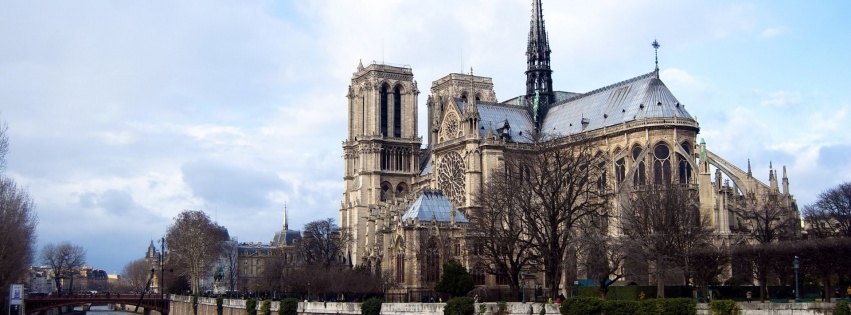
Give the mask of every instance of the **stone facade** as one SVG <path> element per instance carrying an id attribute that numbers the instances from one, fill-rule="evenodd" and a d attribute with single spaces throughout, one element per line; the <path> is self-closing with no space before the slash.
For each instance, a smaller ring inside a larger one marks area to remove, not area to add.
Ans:
<path id="1" fill-rule="evenodd" d="M 472 268 L 474 258 L 464 237 L 468 211 L 477 207 L 474 196 L 501 166 L 507 150 L 529 150 L 531 134 L 548 134 L 554 138 L 577 135 L 589 140 L 606 162 L 602 189 L 611 194 L 619 194 L 649 183 L 672 182 L 698 191 L 700 211 L 710 218 L 719 243 L 742 242 L 735 232 L 745 224 L 736 212 L 771 195 L 778 196 L 791 217 L 798 218 L 797 205 L 790 191 L 784 167 L 781 192 L 776 170 L 770 170 L 768 185 L 756 179 L 749 168 L 744 171 L 711 152 L 704 141 L 698 139 L 699 125 L 661 80 L 658 67 L 652 72 L 584 93 L 557 91 L 552 89 L 548 39 L 543 20 L 540 0 L 534 2 L 527 54 L 527 94 L 498 102 L 491 77 L 453 73 L 433 81 L 427 103 L 427 145 L 423 148 L 422 138 L 417 134 L 417 85 L 411 67 L 380 64 L 358 65 L 348 90 L 348 134 L 344 143 L 344 190 L 340 210 L 340 225 L 353 237 L 348 252 L 354 264 L 365 265 L 389 275 L 403 288 L 432 288 L 442 262 L 453 258 Z M 428 193 L 451 202 L 453 209 L 449 216 L 413 214 L 413 208 Z M 622 206 L 612 197 L 611 209 L 616 213 Z M 575 145 L 567 140 L 561 146 Z M 496 283 L 492 277 L 486 283 Z"/>

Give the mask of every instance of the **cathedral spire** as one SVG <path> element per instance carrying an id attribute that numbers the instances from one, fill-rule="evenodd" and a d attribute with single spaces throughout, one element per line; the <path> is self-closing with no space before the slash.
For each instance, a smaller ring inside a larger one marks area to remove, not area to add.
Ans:
<path id="1" fill-rule="evenodd" d="M 288 212 L 286 202 L 285 205 L 284 210 L 283 225 L 283 229 L 284 231 L 288 231 L 288 220 L 287 215 L 288 217 Z"/>
<path id="2" fill-rule="evenodd" d="M 525 73 L 527 76 L 526 86 L 527 84 L 526 98 L 527 104 L 531 106 L 536 94 L 539 94 L 539 105 L 537 109 L 529 109 L 535 111 L 532 116 L 535 117 L 535 125 L 539 126 L 544 114 L 548 108 L 555 100 L 555 98 L 552 87 L 552 71 L 550 67 L 550 55 L 551 51 L 548 42 L 548 35 L 545 28 L 542 9 L 541 0 L 533 0 L 532 5 L 532 13 L 527 48 L 527 70 Z"/>

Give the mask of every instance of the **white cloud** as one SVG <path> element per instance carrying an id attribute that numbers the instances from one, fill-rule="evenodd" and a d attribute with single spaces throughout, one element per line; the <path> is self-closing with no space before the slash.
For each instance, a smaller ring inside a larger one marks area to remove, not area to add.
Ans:
<path id="1" fill-rule="evenodd" d="M 800 101 L 801 96 L 799 92 L 793 91 L 774 91 L 769 94 L 760 104 L 763 106 L 774 107 L 785 107 L 793 105 L 797 105 Z"/>
<path id="2" fill-rule="evenodd" d="M 772 27 L 764 29 L 761 34 L 761 37 L 767 39 L 777 37 L 783 35 L 787 33 L 787 29 L 788 28 L 780 26 L 782 27 Z"/>

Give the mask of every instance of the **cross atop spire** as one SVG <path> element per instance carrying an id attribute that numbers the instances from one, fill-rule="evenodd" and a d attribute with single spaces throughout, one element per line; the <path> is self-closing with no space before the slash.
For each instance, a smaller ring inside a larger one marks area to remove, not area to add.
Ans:
<path id="1" fill-rule="evenodd" d="M 658 65 L 659 64 L 658 59 L 658 50 L 661 46 L 655 38 L 652 44 L 651 44 L 655 51 L 655 71 L 658 79 L 659 68 Z"/>

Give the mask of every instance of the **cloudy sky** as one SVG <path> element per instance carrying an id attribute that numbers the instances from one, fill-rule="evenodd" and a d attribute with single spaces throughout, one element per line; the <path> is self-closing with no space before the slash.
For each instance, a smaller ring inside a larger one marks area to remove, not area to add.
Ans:
<path id="1" fill-rule="evenodd" d="M 359 60 L 411 65 L 420 86 L 420 135 L 425 130 L 424 105 L 431 82 L 447 73 L 464 71 L 492 77 L 500 101 L 524 93 L 525 48 L 531 7 L 529 0 L 261 1 L 186 0 L 176 1 L 0 1 L 0 118 L 8 123 L 11 146 L 6 173 L 27 188 L 39 206 L 38 245 L 66 240 L 87 248 L 89 264 L 116 274 L 129 261 L 142 257 L 150 240 L 160 238 L 177 213 L 185 209 L 202 209 L 242 241 L 269 241 L 280 227 L 285 203 L 289 209 L 291 228 L 319 218 L 337 218 L 342 188 L 342 142 L 345 136 L 345 90 Z M 544 10 L 552 51 L 555 89 L 582 93 L 649 72 L 654 68 L 651 41 L 658 38 L 661 78 L 698 121 L 709 148 L 744 169 L 750 157 L 757 177 L 767 181 L 769 163 L 788 168 L 792 191 L 802 205 L 811 203 L 820 191 L 851 179 L 851 57 L 851 24 L 845 15 L 851 8 L 847 1 L 636 1 L 544 1 Z"/>

